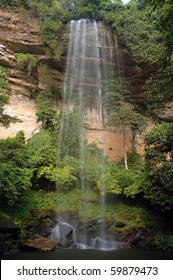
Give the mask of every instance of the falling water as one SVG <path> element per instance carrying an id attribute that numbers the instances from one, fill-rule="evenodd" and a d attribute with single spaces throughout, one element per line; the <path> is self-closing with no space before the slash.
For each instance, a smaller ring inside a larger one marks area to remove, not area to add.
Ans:
<path id="1" fill-rule="evenodd" d="M 60 156 L 63 157 L 72 156 L 80 158 L 80 174 L 81 190 L 83 195 L 82 199 L 84 202 L 83 206 L 86 220 L 88 218 L 89 212 L 87 201 L 89 197 L 87 186 L 87 182 L 84 177 L 85 159 L 85 154 L 84 150 L 86 129 L 88 126 L 92 129 L 103 130 L 104 114 L 102 101 L 105 89 L 109 80 L 112 76 L 112 48 L 110 38 L 106 33 L 101 23 L 99 23 L 86 19 L 82 19 L 77 21 L 71 21 L 66 71 L 64 83 L 64 101 L 63 99 L 64 108 L 62 118 L 60 133 Z M 103 159 L 100 177 L 102 182 L 102 191 L 104 191 L 104 181 L 105 165 Z M 103 218 L 105 205 L 104 199 L 100 199 L 100 214 Z M 78 108 L 75 113 L 77 117 L 79 113 L 75 127 L 72 121 L 72 115 L 76 107 Z M 77 130 L 75 142 L 71 143 L 70 138 L 72 131 Z M 102 133 L 100 137 L 99 141 L 103 143 L 104 133 Z M 75 148 L 76 142 L 80 142 L 80 149 Z M 104 232 L 103 228 L 101 235 L 103 236 Z"/>

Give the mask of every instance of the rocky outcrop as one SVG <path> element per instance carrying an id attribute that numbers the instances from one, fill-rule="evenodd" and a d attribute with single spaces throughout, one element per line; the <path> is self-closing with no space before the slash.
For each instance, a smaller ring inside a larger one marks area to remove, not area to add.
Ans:
<path id="1" fill-rule="evenodd" d="M 12 13 L 6 11 L 0 10 L 0 65 L 8 68 L 10 89 L 10 98 L 9 103 L 5 108 L 5 113 L 6 113 L 12 116 L 16 116 L 19 122 L 10 125 L 8 128 L 0 127 L 0 138 L 6 138 L 10 136 L 14 136 L 19 130 L 24 130 L 26 138 L 30 138 L 34 134 L 38 132 L 40 128 L 40 124 L 37 122 L 35 101 L 32 98 L 32 92 L 38 93 L 37 92 L 45 88 L 45 86 L 42 77 L 43 73 L 42 72 L 43 65 L 46 65 L 46 76 L 50 83 L 59 87 L 63 87 L 63 76 L 65 64 L 65 60 L 64 59 L 59 63 L 47 57 L 40 38 L 40 24 L 39 20 L 26 14 Z M 33 54 L 38 59 L 38 65 L 36 70 L 32 71 L 31 75 L 28 75 L 27 69 L 20 69 L 17 65 L 15 53 Z"/>
<path id="2" fill-rule="evenodd" d="M 32 17 L 28 14 L 23 11 L 23 15 L 22 13 L 11 13 L 6 11 L 0 10 L 0 27 L 1 31 L 0 36 L 0 44 L 4 45 L 9 49 L 14 52 L 32 53 L 35 54 L 44 54 L 44 51 L 42 47 L 41 40 L 39 36 L 39 32 L 40 24 L 38 19 Z"/>
<path id="3" fill-rule="evenodd" d="M 173 102 L 170 102 L 166 104 L 165 107 L 157 112 L 156 113 L 157 116 L 161 119 L 165 121 L 168 121 L 173 122 Z"/>
<path id="4" fill-rule="evenodd" d="M 23 248 L 25 247 L 25 249 L 34 249 L 45 252 L 52 251 L 55 247 L 55 245 L 53 241 L 47 238 L 41 237 L 37 237 L 39 238 L 25 240 L 25 245 L 24 244 Z"/>
<path id="5" fill-rule="evenodd" d="M 15 59 L 14 53 L 8 49 L 4 45 L 0 44 L 0 65 L 7 67 L 15 67 L 16 64 Z"/>
<path id="6" fill-rule="evenodd" d="M 132 227 L 127 230 L 121 233 L 120 231 L 119 234 L 119 239 L 126 243 L 126 247 L 132 248 L 136 248 L 149 249 L 153 248 L 157 245 L 155 243 L 154 232 L 152 232 L 149 229 L 140 227 Z"/>

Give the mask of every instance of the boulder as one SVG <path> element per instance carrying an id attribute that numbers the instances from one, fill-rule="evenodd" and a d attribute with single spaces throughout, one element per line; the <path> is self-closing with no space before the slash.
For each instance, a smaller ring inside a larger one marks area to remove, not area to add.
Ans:
<path id="1" fill-rule="evenodd" d="M 65 222 L 59 222 L 54 228 L 51 234 L 50 238 L 54 241 L 56 246 L 58 247 L 65 248 L 69 248 L 74 243 L 74 239 L 73 232 L 74 232 L 73 227 L 69 224 Z"/>
<path id="2" fill-rule="evenodd" d="M 29 239 L 25 240 L 25 246 L 29 248 L 34 249 L 41 251 L 47 252 L 48 251 L 52 251 L 55 247 L 55 245 L 53 241 L 47 238 L 41 237 L 40 237 L 33 239 Z"/>
<path id="3" fill-rule="evenodd" d="M 101 218 L 97 219 L 93 219 L 89 220 L 84 224 L 83 223 L 83 228 L 85 228 L 89 231 L 96 232 L 101 230 L 99 229 L 102 229 L 107 230 L 111 228 L 115 221 L 113 218 Z"/>
<path id="4" fill-rule="evenodd" d="M 156 110 L 156 115 L 161 119 L 165 121 L 169 121 L 172 122 L 173 120 L 173 102 L 170 102 L 166 104 L 164 108 L 157 111 Z"/>

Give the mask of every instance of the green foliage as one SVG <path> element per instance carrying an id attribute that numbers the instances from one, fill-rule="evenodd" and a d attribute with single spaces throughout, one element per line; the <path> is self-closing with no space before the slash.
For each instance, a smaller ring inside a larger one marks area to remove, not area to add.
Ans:
<path id="1" fill-rule="evenodd" d="M 6 69 L 0 66 L 0 125 L 2 125 L 8 127 L 10 123 L 15 122 L 18 120 L 14 117 L 12 117 L 4 113 L 4 106 L 8 104 L 9 98 L 8 94 L 9 88 L 8 77 L 8 73 Z"/>
<path id="2" fill-rule="evenodd" d="M 79 157 L 80 155 L 81 135 L 80 136 L 81 132 L 82 119 L 78 108 L 74 108 L 73 110 L 69 110 L 68 113 L 65 109 L 62 113 L 62 122 L 61 127 L 59 144 L 60 150 L 60 158 L 62 158 L 68 156 Z"/>
<path id="3" fill-rule="evenodd" d="M 32 211 L 39 211 L 43 210 L 50 209 L 56 210 L 57 206 L 57 199 L 55 193 L 56 192 L 46 192 L 42 190 L 34 191 L 36 190 L 30 190 L 29 192 L 22 196 L 22 200 L 14 206 L 12 205 L 11 207 L 11 205 L 6 209 L 5 207 L 6 212 L 11 214 L 11 215 L 14 219 L 22 228 L 29 225 L 27 223 L 32 221 L 33 220 Z"/>
<path id="4" fill-rule="evenodd" d="M 63 25 L 61 21 L 51 20 L 53 19 L 48 19 L 43 22 L 41 29 L 41 33 L 42 41 L 47 48 L 48 52 L 49 55 L 55 57 L 57 61 L 59 61 L 61 57 L 63 50 L 64 49 L 63 44 L 60 38 L 63 30 Z"/>
<path id="5" fill-rule="evenodd" d="M 31 186 L 32 170 L 27 168 L 27 161 L 28 159 L 27 148 L 24 142 L 24 136 L 23 132 L 19 132 L 16 136 L 17 137 L 9 138 L 5 140 L 0 140 L 0 148 L 1 152 L 0 157 L 0 198 L 1 202 L 6 203 L 10 205 L 15 204 L 19 201 L 23 194 L 27 192 Z"/>
<path id="6" fill-rule="evenodd" d="M 152 9 L 152 14 L 156 14 L 157 16 L 157 24 L 158 28 L 161 32 L 163 36 L 167 51 L 166 55 L 170 57 L 170 56 L 172 53 L 172 45 L 171 43 L 173 39 L 173 27 L 172 23 L 173 13 L 173 4 L 171 0 L 155 0 L 151 1 L 147 0 L 143 0 L 144 4 L 146 4 L 150 7 L 151 5 Z"/>
<path id="7" fill-rule="evenodd" d="M 97 186 L 101 194 L 104 195 L 107 193 L 115 194 L 117 195 L 122 193 L 122 190 L 118 183 L 117 179 L 115 174 L 111 174 L 110 172 L 107 172 L 101 176 L 97 183 Z"/>
<path id="8" fill-rule="evenodd" d="M 8 72 L 7 71 L 4 67 L 0 66 L 0 93 L 2 94 L 7 92 L 9 88 L 8 76 Z"/>
<path id="9" fill-rule="evenodd" d="M 127 88 L 127 86 L 124 80 L 120 78 L 115 77 L 115 79 L 113 83 L 106 93 L 104 99 L 104 105 L 108 113 L 108 125 L 112 126 L 116 128 L 120 131 L 125 132 L 130 130 L 135 134 L 138 132 L 142 132 L 145 126 L 145 120 L 143 116 L 135 110 L 134 106 L 133 106 L 128 102 L 127 102 L 129 98 L 129 92 Z"/>
<path id="10" fill-rule="evenodd" d="M 97 186 L 97 182 L 104 172 L 104 168 L 106 164 L 106 160 L 101 149 L 98 148 L 96 143 L 93 143 L 87 144 L 87 142 L 85 142 L 83 148 L 80 159 L 81 161 L 80 170 L 81 182 L 81 186 L 85 189 L 89 188 L 93 188 Z"/>
<path id="11" fill-rule="evenodd" d="M 40 132 L 36 134 L 31 138 L 29 139 L 27 144 L 28 146 L 29 162 L 29 166 L 33 168 L 36 168 L 40 166 L 55 164 L 56 160 L 56 152 L 57 154 L 56 148 L 56 144 L 50 132 L 46 130 L 41 130 Z"/>
<path id="12" fill-rule="evenodd" d="M 150 65 L 157 64 L 164 54 L 164 50 L 163 37 L 158 30 L 157 25 L 157 18 L 153 13 L 152 15 L 148 8 L 143 8 L 139 5 L 137 5 L 136 1 L 132 1 L 128 5 L 124 6 L 123 4 L 113 5 L 113 10 L 107 13 L 105 13 L 104 18 L 109 22 L 116 28 L 118 34 L 120 39 L 125 46 L 135 59 L 138 64 L 148 64 Z"/>
<path id="13" fill-rule="evenodd" d="M 19 68 L 24 70 L 25 69 L 27 70 L 28 74 L 28 76 L 30 76 L 32 72 L 36 67 L 38 62 L 37 58 L 33 55 L 32 54 L 16 53 L 15 55 L 17 62 L 17 64 Z"/>
<path id="14" fill-rule="evenodd" d="M 8 138 L 5 140 L 0 140 L 1 153 L 0 154 L 0 162 L 5 162 L 3 163 L 9 162 L 13 162 L 16 166 L 20 167 L 25 166 L 26 168 L 28 157 L 27 151 L 27 147 L 25 144 L 25 140 L 23 131 L 21 131 L 14 137 Z"/>
<path id="15" fill-rule="evenodd" d="M 1 0 L 0 5 L 0 7 L 17 6 L 20 6 L 21 5 L 23 1 L 21 0 Z"/>
<path id="16" fill-rule="evenodd" d="M 16 167 L 14 163 L 8 162 L 10 163 L 0 163 L 0 198 L 1 202 L 5 203 L 5 202 L 9 205 L 13 205 L 20 201 L 22 195 L 31 187 L 31 183 L 32 171 L 27 168 L 24 168 Z"/>
<path id="17" fill-rule="evenodd" d="M 155 239 L 155 243 L 158 249 L 165 250 L 169 250 L 173 249 L 173 235 L 171 234 L 161 232 L 157 232 L 159 233 L 156 233 Z"/>
<path id="18" fill-rule="evenodd" d="M 77 155 L 76 154 L 70 155 L 67 154 L 62 158 L 58 160 L 57 169 L 58 176 L 57 183 L 60 189 L 70 188 L 74 187 L 78 187 L 80 185 L 82 189 L 86 191 L 87 189 L 94 188 L 97 186 L 97 182 L 104 171 L 105 158 L 101 150 L 97 147 L 96 143 L 88 144 L 85 141 L 83 144 L 83 148 L 84 149 L 80 150 L 80 145 Z M 72 180 L 71 186 L 67 187 L 66 188 L 67 182 L 65 182 L 65 187 L 61 186 L 61 181 L 68 177 L 68 176 L 71 177 L 71 182 Z"/>
<path id="19" fill-rule="evenodd" d="M 38 122 L 39 121 L 43 122 L 42 123 L 42 127 L 46 129 L 47 128 L 49 128 L 53 126 L 55 122 L 56 112 L 56 110 L 52 108 L 49 101 L 45 101 L 40 107 L 37 111 Z"/>
<path id="20" fill-rule="evenodd" d="M 147 81 L 147 87 L 146 96 L 148 109 L 154 113 L 158 114 L 157 113 L 156 109 L 161 108 L 163 108 L 165 104 L 172 101 L 173 97 L 172 85 L 173 81 L 173 65 L 171 64 L 167 64 L 166 66 L 159 69 L 157 73 L 151 76 Z"/>
<path id="21" fill-rule="evenodd" d="M 74 171 L 74 169 L 72 166 L 66 165 L 65 166 L 61 168 L 57 168 L 52 165 L 48 165 L 50 166 L 42 166 L 39 168 L 37 177 L 38 179 L 42 177 L 45 178 L 50 181 L 57 184 L 58 189 L 61 190 L 66 191 L 75 187 L 78 185 L 78 179 L 73 175 Z"/>
<path id="22" fill-rule="evenodd" d="M 162 123 L 155 126 L 151 132 L 146 135 L 145 142 L 146 146 L 145 161 L 146 166 L 145 167 L 146 173 L 146 177 L 144 187 L 145 198 L 149 199 L 151 203 L 159 208 L 163 211 L 167 210 L 171 210 L 173 207 L 173 186 L 172 182 L 173 170 L 173 146 L 172 142 L 173 128 L 173 123 Z"/>
<path id="23" fill-rule="evenodd" d="M 57 171 L 56 177 L 57 179 L 57 184 L 58 188 L 64 190 L 62 191 L 66 191 L 75 187 L 78 185 L 78 180 L 73 174 L 74 170 L 72 166 L 66 165 L 65 167 L 61 168 L 60 167 Z"/>
<path id="24" fill-rule="evenodd" d="M 55 187 L 55 181 L 52 177 L 55 171 L 56 163 L 57 152 L 56 143 L 50 131 L 46 130 L 41 130 L 38 134 L 34 135 L 31 139 L 28 140 L 28 153 L 29 157 L 28 161 L 28 165 L 34 172 L 32 180 L 33 186 L 35 189 L 36 187 L 49 189 L 51 187 Z"/>
<path id="25" fill-rule="evenodd" d="M 53 128 L 55 124 L 56 120 L 57 113 L 55 109 L 53 109 L 50 101 L 48 97 L 46 92 L 42 92 L 37 96 L 36 100 L 37 110 L 36 114 L 38 118 L 39 119 L 37 120 L 42 122 L 42 126 L 44 129 Z"/>
<path id="26" fill-rule="evenodd" d="M 172 1 L 168 0 L 161 0 L 157 1 L 153 0 L 154 1 L 143 0 L 142 3 L 146 5 L 146 9 L 150 10 L 150 14 L 151 18 L 154 18 L 154 23 L 156 26 L 159 34 L 163 39 L 164 51 L 161 56 L 161 61 L 157 72 L 148 79 L 147 84 L 147 92 L 146 90 L 147 103 L 149 103 L 149 108 L 153 113 L 157 115 L 157 111 L 154 110 L 165 106 L 165 104 L 172 100 L 173 69 L 172 64 L 172 60 L 173 48 L 172 50 L 173 30 L 172 20 L 173 16 L 173 5 Z"/>
<path id="27" fill-rule="evenodd" d="M 117 130 L 120 131 L 123 135 L 124 160 L 126 169 L 128 169 L 127 161 L 126 144 L 126 138 L 128 133 L 131 132 L 132 134 L 132 147 L 135 152 L 136 146 L 136 139 L 137 133 L 141 133 L 143 130 L 146 124 L 144 117 L 139 113 L 135 110 L 135 107 L 125 100 L 128 100 L 128 90 L 125 83 L 124 84 L 122 79 L 118 77 L 115 81 L 111 87 L 105 95 L 104 100 L 104 104 L 106 109 L 108 113 L 108 118 L 107 125 L 114 127 L 116 131 Z"/>

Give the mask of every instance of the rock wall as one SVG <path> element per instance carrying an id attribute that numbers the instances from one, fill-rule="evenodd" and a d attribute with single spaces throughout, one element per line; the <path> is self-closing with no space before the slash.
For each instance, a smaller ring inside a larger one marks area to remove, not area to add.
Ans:
<path id="1" fill-rule="evenodd" d="M 34 91 L 38 91 L 44 88 L 44 84 L 42 81 L 42 65 L 47 65 L 47 77 L 51 77 L 51 78 L 57 86 L 62 86 L 63 82 L 63 74 L 65 66 L 65 60 L 58 64 L 47 57 L 44 49 L 41 43 L 40 32 L 39 33 L 40 25 L 39 19 L 33 18 L 26 14 L 14 14 L 6 11 L 0 10 L 0 65 L 3 66 L 8 67 L 9 71 L 10 97 L 9 103 L 5 108 L 5 112 L 12 116 L 16 116 L 20 121 L 9 126 L 9 128 L 0 127 L 0 138 L 4 138 L 15 135 L 19 130 L 24 130 L 27 139 L 39 131 L 40 126 L 37 122 L 35 101 L 31 98 L 31 93 Z M 38 60 L 38 65 L 37 70 L 33 71 L 31 75 L 24 69 L 20 70 L 16 63 L 15 53 L 29 53 L 34 55 Z"/>

